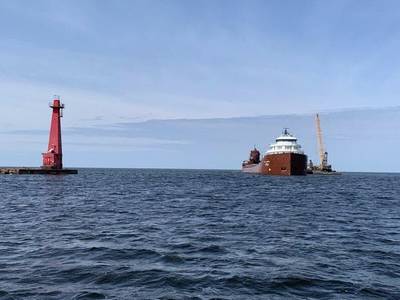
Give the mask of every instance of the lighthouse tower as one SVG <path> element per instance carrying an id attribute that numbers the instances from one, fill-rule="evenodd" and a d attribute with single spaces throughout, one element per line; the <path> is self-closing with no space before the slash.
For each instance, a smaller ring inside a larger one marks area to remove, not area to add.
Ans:
<path id="1" fill-rule="evenodd" d="M 42 169 L 55 169 L 60 170 L 63 168 L 62 155 L 62 149 L 61 126 L 61 119 L 63 115 L 64 104 L 61 103 L 59 96 L 55 96 L 52 104 L 49 105 L 52 110 L 52 115 L 50 133 L 49 138 L 48 151 L 42 154 L 43 158 L 43 162 Z"/>

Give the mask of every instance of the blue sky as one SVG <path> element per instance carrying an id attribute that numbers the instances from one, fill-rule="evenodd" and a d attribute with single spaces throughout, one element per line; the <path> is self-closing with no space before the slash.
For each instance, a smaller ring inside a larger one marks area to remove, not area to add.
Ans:
<path id="1" fill-rule="evenodd" d="M 400 83 L 400 3 L 396 1 L 306 1 L 89 1 L 4 1 L 0 1 L 0 88 L 1 94 L 0 143 L 19 150 L 0 153 L 0 164 L 17 164 L 22 161 L 27 164 L 36 165 L 40 163 L 33 153 L 15 154 L 24 152 L 19 147 L 33 149 L 46 148 L 45 133 L 49 124 L 49 111 L 46 107 L 53 94 L 60 94 L 67 107 L 63 127 L 81 135 L 70 149 L 93 151 L 85 133 L 87 129 L 103 130 L 98 138 L 104 143 L 94 148 L 97 154 L 105 153 L 110 143 L 125 145 L 134 156 L 137 149 L 158 149 L 161 143 L 178 148 L 183 147 L 181 139 L 171 139 L 168 135 L 161 137 L 155 130 L 140 139 L 130 136 L 120 140 L 106 130 L 121 123 L 141 122 L 156 119 L 170 119 L 223 118 L 268 115 L 309 114 L 318 111 L 334 111 L 399 107 Z M 102 158 L 97 162 L 91 162 L 90 166 L 123 166 L 120 161 Z M 43 133 L 24 137 L 24 144 L 9 132 L 29 130 Z M 85 165 L 85 159 L 70 159 L 73 165 Z M 219 167 L 229 167 L 232 163 L 226 159 Z M 271 140 L 272 136 L 264 136 L 265 144 Z M 176 165 L 172 159 L 167 165 Z M 392 126 L 398 126 L 395 118 Z"/>

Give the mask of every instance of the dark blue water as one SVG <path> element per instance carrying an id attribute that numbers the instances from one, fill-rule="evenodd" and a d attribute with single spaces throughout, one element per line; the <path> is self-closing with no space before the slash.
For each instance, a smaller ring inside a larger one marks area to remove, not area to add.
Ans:
<path id="1" fill-rule="evenodd" d="M 5 175 L 0 177 L 0 299 L 295 299 L 400 299 L 400 175 L 388 174 L 346 174 L 342 176 L 270 177 L 248 175 L 233 171 L 120 170 L 82 170 L 78 176 L 19 176 Z"/>

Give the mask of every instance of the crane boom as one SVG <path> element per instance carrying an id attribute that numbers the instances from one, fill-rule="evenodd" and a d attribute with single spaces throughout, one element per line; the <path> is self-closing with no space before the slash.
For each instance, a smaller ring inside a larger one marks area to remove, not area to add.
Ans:
<path id="1" fill-rule="evenodd" d="M 324 167 L 325 157 L 325 150 L 323 142 L 322 133 L 320 122 L 319 114 L 316 114 L 316 119 L 315 117 L 316 125 L 317 136 L 318 146 L 318 151 L 320 160 L 320 164 L 321 168 Z"/>

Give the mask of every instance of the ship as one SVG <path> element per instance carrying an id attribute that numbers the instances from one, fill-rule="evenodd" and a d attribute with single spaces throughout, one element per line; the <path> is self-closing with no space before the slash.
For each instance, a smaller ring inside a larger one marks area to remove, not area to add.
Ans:
<path id="1" fill-rule="evenodd" d="M 301 175 L 307 175 L 307 156 L 297 142 L 297 139 L 294 135 L 290 134 L 286 127 L 283 132 L 269 148 L 262 158 L 260 152 L 255 146 L 253 150 L 251 150 L 249 159 L 242 163 L 242 171 L 246 173 L 251 173 L 267 175 L 280 175 L 284 176 Z"/>

